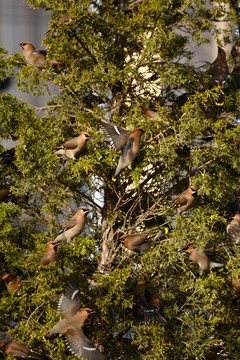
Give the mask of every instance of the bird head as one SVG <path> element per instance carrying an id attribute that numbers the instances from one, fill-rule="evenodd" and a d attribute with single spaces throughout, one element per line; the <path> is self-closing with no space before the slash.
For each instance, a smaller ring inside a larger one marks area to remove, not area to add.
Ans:
<path id="1" fill-rule="evenodd" d="M 197 196 L 197 188 L 193 186 L 191 186 L 189 187 L 193 196 Z"/>
<path id="2" fill-rule="evenodd" d="M 183 252 L 188 252 L 189 254 L 194 250 L 194 246 L 192 244 L 188 244 L 183 248 L 182 248 L 180 252 L 182 253 Z"/>
<path id="3" fill-rule="evenodd" d="M 78 208 L 81 209 L 84 213 L 84 215 L 87 215 L 90 211 L 87 207 L 81 206 Z"/>
<path id="4" fill-rule="evenodd" d="M 5 349 L 8 344 L 9 343 L 4 342 L 2 343 L 0 343 L 0 349 L 5 350 Z"/>
<path id="5" fill-rule="evenodd" d="M 24 49 L 29 47 L 33 47 L 34 48 L 32 44 L 28 42 L 23 42 L 18 45 L 21 46 L 23 50 Z"/>
<path id="6" fill-rule="evenodd" d="M 8 273 L 7 273 L 3 275 L 2 280 L 11 280 L 8 278 L 12 276 Z"/>
<path id="7" fill-rule="evenodd" d="M 85 132 L 82 133 L 86 141 L 90 139 L 91 137 L 91 135 L 89 133 Z"/>

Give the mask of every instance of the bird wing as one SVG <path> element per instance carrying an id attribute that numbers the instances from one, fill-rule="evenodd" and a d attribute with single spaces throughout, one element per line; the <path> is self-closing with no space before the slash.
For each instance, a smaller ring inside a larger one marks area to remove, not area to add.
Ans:
<path id="1" fill-rule="evenodd" d="M 94 360 L 104 360 L 105 356 L 96 348 L 84 334 L 81 328 L 77 333 L 73 334 L 70 333 L 66 335 L 66 344 L 71 353 L 81 359 Z"/>
<path id="2" fill-rule="evenodd" d="M 128 151 L 131 151 L 133 147 L 134 137 L 133 139 L 132 137 L 128 139 L 126 143 L 123 147 L 122 149 L 123 155 L 125 158 L 127 155 Z"/>
<path id="3" fill-rule="evenodd" d="M 127 141 L 130 134 L 129 133 L 129 132 L 115 125 L 113 125 L 103 121 L 102 122 L 101 120 L 100 125 L 110 142 L 110 143 L 115 150 L 118 151 L 125 145 Z"/>
<path id="4" fill-rule="evenodd" d="M 58 311 L 60 315 L 64 318 L 66 317 L 73 316 L 81 307 L 80 293 L 77 279 L 74 277 L 72 277 L 69 282 L 68 285 L 65 290 L 64 294 L 60 297 L 58 305 Z"/>
<path id="5" fill-rule="evenodd" d="M 151 305 L 147 303 L 145 303 L 142 307 L 143 316 L 143 320 L 146 325 L 153 323 L 167 324 L 166 320 L 165 319 L 157 309 L 156 309 Z"/>
<path id="6" fill-rule="evenodd" d="M 39 55 L 40 54 L 46 56 L 47 52 L 46 50 L 40 49 L 35 49 L 33 52 L 34 55 Z"/>
<path id="7" fill-rule="evenodd" d="M 65 226 L 63 230 L 63 231 L 67 231 L 66 230 L 71 228 L 75 226 L 77 223 L 77 219 L 73 217 Z"/>
<path id="8" fill-rule="evenodd" d="M 61 148 L 73 150 L 77 148 L 78 144 L 76 140 L 77 139 L 72 139 L 64 143 L 61 147 Z"/>

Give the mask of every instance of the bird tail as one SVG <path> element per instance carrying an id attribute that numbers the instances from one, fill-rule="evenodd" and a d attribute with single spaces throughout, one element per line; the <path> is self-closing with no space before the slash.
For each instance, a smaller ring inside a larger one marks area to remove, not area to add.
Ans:
<path id="1" fill-rule="evenodd" d="M 147 325 L 152 323 L 167 324 L 167 322 L 160 312 L 151 305 L 147 304 L 144 304 L 143 309 L 143 318 L 145 325 Z"/>
<path id="2" fill-rule="evenodd" d="M 164 227 L 165 228 L 162 228 L 159 232 L 152 235 L 150 236 L 154 236 L 153 240 L 156 240 L 163 235 L 167 235 L 168 233 L 168 228 Z"/>
<path id="3" fill-rule="evenodd" d="M 60 149 L 56 151 L 55 150 L 54 155 L 65 155 L 65 150 L 64 149 Z"/>
<path id="4" fill-rule="evenodd" d="M 221 263 L 212 262 L 211 260 L 210 265 L 210 269 L 212 269 L 216 267 L 220 268 L 225 266 L 225 264 Z"/>

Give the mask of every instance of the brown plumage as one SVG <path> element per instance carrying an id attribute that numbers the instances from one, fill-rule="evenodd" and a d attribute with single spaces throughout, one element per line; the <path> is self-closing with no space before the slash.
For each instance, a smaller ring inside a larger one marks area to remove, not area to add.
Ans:
<path id="1" fill-rule="evenodd" d="M 232 221 L 228 224 L 226 229 L 227 233 L 233 242 L 237 243 L 235 244 L 240 244 L 240 214 L 235 214 L 233 218 L 232 217 Z"/>
<path id="2" fill-rule="evenodd" d="M 116 151 L 120 151 L 120 157 L 117 168 L 114 175 L 113 180 L 115 181 L 117 176 L 123 168 L 127 167 L 132 170 L 132 163 L 138 154 L 140 149 L 140 143 L 141 135 L 145 132 L 140 129 L 135 129 L 130 133 L 124 129 L 106 122 L 102 121 L 101 120 L 100 125 L 106 134 L 109 140 L 111 145 Z"/>
<path id="3" fill-rule="evenodd" d="M 166 229 L 165 228 L 161 230 L 156 234 L 142 233 L 136 234 L 131 236 L 127 234 L 125 234 L 120 237 L 119 238 L 119 242 L 121 243 L 128 249 L 135 252 L 147 252 L 151 247 L 151 243 L 150 239 L 154 236 L 153 240 L 155 240 L 165 233 L 166 233 Z"/>
<path id="4" fill-rule="evenodd" d="M 38 67 L 44 67 L 46 64 L 46 59 L 47 51 L 45 50 L 40 49 L 40 50 L 35 48 L 32 43 L 27 42 L 23 42 L 19 44 L 22 48 L 23 50 L 23 54 L 27 63 Z M 50 61 L 50 63 L 53 67 L 56 66 L 63 66 L 64 64 L 56 62 L 57 61 Z"/>
<path id="5" fill-rule="evenodd" d="M 46 265 L 51 264 L 57 261 L 57 247 L 60 243 L 55 241 L 51 241 L 46 244 L 46 250 L 40 262 L 40 265 Z"/>
<path id="6" fill-rule="evenodd" d="M 18 278 L 8 273 L 6 273 L 2 278 L 2 280 L 6 281 L 6 285 L 9 293 L 11 294 L 15 291 L 19 291 L 17 290 L 21 289 L 21 279 Z"/>
<path id="7" fill-rule="evenodd" d="M 59 333 L 64 334 L 66 338 L 66 342 L 67 346 L 71 353 L 81 359 L 92 360 L 102 360 L 106 357 L 95 347 L 94 347 L 90 341 L 85 335 L 82 329 L 84 324 L 88 317 L 93 311 L 88 308 L 81 308 L 81 302 L 79 294 L 79 288 L 76 279 L 71 279 L 64 293 L 61 297 L 58 304 L 58 311 L 62 319 L 52 329 L 47 336 L 48 339 L 55 334 Z"/>
<path id="8" fill-rule="evenodd" d="M 197 197 L 197 190 L 195 187 L 191 186 L 187 189 L 179 195 L 175 201 L 175 205 L 177 206 L 178 213 L 181 215 L 182 212 L 187 210 L 194 205 L 195 202 Z"/>
<path id="9" fill-rule="evenodd" d="M 208 272 L 214 268 L 217 267 L 224 267 L 225 265 L 226 264 L 212 262 L 209 258 L 204 252 L 200 252 L 197 250 L 195 248 L 192 244 L 188 244 L 181 250 L 188 253 L 191 260 L 195 262 L 199 265 L 199 269 L 200 275 L 202 275 L 204 271 Z"/>
<path id="10" fill-rule="evenodd" d="M 45 360 L 46 358 L 35 352 L 30 348 L 26 346 L 21 343 L 16 341 L 12 341 L 11 343 L 1 343 L 0 345 L 0 349 L 2 349 L 6 354 L 6 355 L 14 357 L 18 359 L 26 359 Z"/>
<path id="11" fill-rule="evenodd" d="M 234 46 L 232 47 L 231 54 L 234 60 L 235 66 L 234 70 L 237 72 L 239 71 L 240 67 L 240 36 L 239 36 Z"/>
<path id="12" fill-rule="evenodd" d="M 240 299 L 240 282 L 238 278 L 233 278 L 231 283 L 232 287 L 232 291 L 233 299 L 236 303 L 236 300 Z"/>
<path id="13" fill-rule="evenodd" d="M 61 145 L 59 150 L 58 150 L 53 154 L 58 155 L 65 156 L 71 159 L 76 160 L 75 155 L 76 155 L 81 152 L 84 147 L 86 143 L 91 137 L 91 135 L 90 134 L 86 132 L 82 132 L 79 136 L 72 139 L 66 142 L 62 145 Z"/>
<path id="14" fill-rule="evenodd" d="M 72 218 L 65 226 L 60 232 L 58 236 L 56 237 L 54 241 L 57 242 L 61 241 L 65 241 L 70 244 L 73 238 L 80 234 L 84 229 L 86 222 L 86 216 L 89 211 L 89 209 L 83 206 L 81 206 Z"/>
<path id="15" fill-rule="evenodd" d="M 218 46 L 218 53 L 217 57 L 214 61 L 211 66 L 211 73 L 214 79 L 216 84 L 220 87 L 219 95 L 218 98 L 215 103 L 218 106 L 223 106 L 224 102 L 222 89 L 225 85 L 228 73 L 228 67 L 226 59 L 226 55 L 225 50 Z"/>
<path id="16" fill-rule="evenodd" d="M 159 323 L 164 324 L 168 323 L 166 321 L 159 311 L 159 309 L 155 306 L 156 302 L 157 302 L 155 297 L 154 302 L 153 301 L 153 297 L 151 300 L 151 296 L 148 300 L 146 297 L 146 289 L 149 281 L 143 280 L 139 281 L 135 288 L 133 289 L 133 293 L 135 301 L 135 306 L 133 309 L 134 312 L 141 321 L 146 325 L 150 324 L 151 323 Z"/>
<path id="17" fill-rule="evenodd" d="M 12 196 L 11 194 L 10 196 L 10 186 L 4 185 L 0 185 L 0 202 L 6 202 L 10 200 L 11 200 Z"/>

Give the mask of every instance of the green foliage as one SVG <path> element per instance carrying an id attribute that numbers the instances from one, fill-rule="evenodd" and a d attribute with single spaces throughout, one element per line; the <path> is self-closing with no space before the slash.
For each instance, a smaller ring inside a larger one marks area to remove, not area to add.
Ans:
<path id="1" fill-rule="evenodd" d="M 51 99 L 44 108 L 35 108 L 9 94 L 0 94 L 0 117 L 1 135 L 3 139 L 17 138 L 15 157 L 10 164 L 0 158 L 1 185 L 10 185 L 12 200 L 0 203 L 0 253 L 2 274 L 8 272 L 22 279 L 22 288 L 13 294 L 8 294 L 5 284 L 1 282 L 0 316 L 2 330 L 51 359 L 74 358 L 65 347 L 62 337 L 57 336 L 50 340 L 43 338 L 59 319 L 57 304 L 71 274 L 76 274 L 79 280 L 82 305 L 94 309 L 96 313 L 86 324 L 83 332 L 111 359 L 151 360 L 164 359 L 204 360 L 208 351 L 218 351 L 218 359 L 239 359 L 239 308 L 234 298 L 231 279 L 240 278 L 239 261 L 239 247 L 231 241 L 225 230 L 234 211 L 231 205 L 239 188 L 236 182 L 240 179 L 239 160 L 239 74 L 229 74 L 223 108 L 217 108 L 214 102 L 218 94 L 207 63 L 197 68 L 191 64 L 193 51 L 190 47 L 190 40 L 198 45 L 208 42 L 211 33 L 220 44 L 229 42 L 234 30 L 230 28 L 221 43 L 218 29 L 212 20 L 227 19 L 235 26 L 239 22 L 238 9 L 232 1 L 190 1 L 186 0 L 118 1 L 80 1 L 27 0 L 28 5 L 34 9 L 42 8 L 51 13 L 50 31 L 43 41 L 48 50 L 46 67 L 42 69 L 26 64 L 23 54 L 7 55 L 5 49 L 0 49 L 0 80 L 14 74 L 19 90 L 37 95 L 50 95 Z M 133 170 L 123 169 L 116 182 L 111 181 L 120 155 L 111 149 L 99 127 L 99 121 L 107 120 L 130 131 L 136 128 L 143 129 L 140 152 L 133 164 Z M 72 245 L 61 244 L 58 248 L 58 261 L 45 267 L 39 263 L 46 249 L 46 243 L 54 239 L 81 204 L 91 209 L 84 232 L 73 240 Z M 134 315 L 135 300 L 132 292 L 139 280 L 149 280 L 148 291 L 160 299 L 167 325 L 153 324 L 146 326 L 138 323 Z M 131 253 L 116 241 L 123 233 L 158 232 L 161 226 L 168 226 L 169 233 L 153 242 L 149 252 L 142 254 Z M 190 242 L 199 250 L 212 250 L 214 261 L 226 263 L 225 268 L 216 269 L 200 277 L 198 265 L 179 251 Z M 57 146 L 83 132 L 89 132 L 92 136 L 76 161 L 54 155 Z M 195 207 L 179 217 L 174 206 L 175 197 L 190 185 L 198 187 L 198 197 Z M 149 118 L 139 109 L 139 104 L 147 108 L 155 108 L 159 117 Z M 134 340 L 128 344 L 121 338 L 131 327 L 136 333 Z M 70 12 L 71 22 L 61 24 L 58 20 L 66 11 Z M 55 69 L 49 64 L 52 59 L 63 62 L 66 66 Z M 213 136 L 212 146 L 204 146 L 205 142 L 198 139 Z"/>

